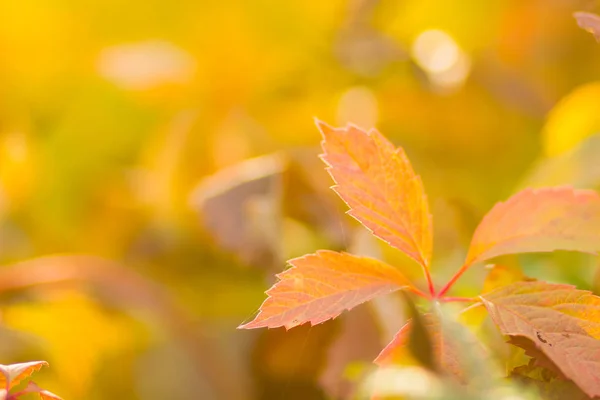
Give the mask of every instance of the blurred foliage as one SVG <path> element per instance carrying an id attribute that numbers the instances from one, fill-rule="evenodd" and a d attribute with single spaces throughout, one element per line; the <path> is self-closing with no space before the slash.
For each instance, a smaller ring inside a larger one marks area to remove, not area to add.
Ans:
<path id="1" fill-rule="evenodd" d="M 600 133 L 600 49 L 592 37 L 578 27 L 571 14 L 578 10 L 599 12 L 600 3 L 589 0 L 479 0 L 211 1 L 140 1 L 0 0 L 0 262 L 1 321 L 0 362 L 7 363 L 46 359 L 52 367 L 37 374 L 40 385 L 68 399 L 229 399 L 350 398 L 372 370 L 370 362 L 404 320 L 393 300 L 376 302 L 361 315 L 293 332 L 241 332 L 234 329 L 243 320 L 249 320 L 285 259 L 321 248 L 347 249 L 361 240 L 355 223 L 343 215 L 344 207 L 327 188 L 330 184 L 317 157 L 319 137 L 312 120 L 316 116 L 332 124 L 374 125 L 405 149 L 424 182 L 436 220 L 436 275 L 441 280 L 453 273 L 463 255 L 475 221 L 497 201 L 505 198 L 521 185 L 564 184 L 600 188 L 595 134 Z M 593 258 L 567 254 L 556 257 L 532 255 L 502 259 L 502 265 L 521 265 L 528 275 L 570 282 L 600 291 Z M 460 287 L 466 296 L 478 292 L 485 271 L 474 267 Z M 408 262 L 396 251 L 380 249 L 390 263 Z M 442 385 L 421 371 L 413 378 Z"/>

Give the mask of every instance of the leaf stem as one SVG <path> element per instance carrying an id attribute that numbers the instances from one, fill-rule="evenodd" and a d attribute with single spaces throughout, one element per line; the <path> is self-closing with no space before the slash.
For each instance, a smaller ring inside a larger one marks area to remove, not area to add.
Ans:
<path id="1" fill-rule="evenodd" d="M 458 297 L 443 297 L 439 299 L 444 302 L 476 302 L 477 300 L 476 298 Z"/>
<path id="2" fill-rule="evenodd" d="M 436 298 L 441 298 L 454 284 L 470 266 L 470 264 L 464 264 L 455 274 L 441 290 L 438 294 Z"/>
<path id="3" fill-rule="evenodd" d="M 428 285 L 429 291 L 431 295 L 432 298 L 435 298 L 436 296 L 435 288 L 433 283 L 431 275 L 428 268 L 424 267 L 423 267 L 425 275 Z"/>
<path id="4" fill-rule="evenodd" d="M 410 287 L 408 290 L 419 296 L 424 298 L 429 299 L 432 297 L 415 287 Z"/>

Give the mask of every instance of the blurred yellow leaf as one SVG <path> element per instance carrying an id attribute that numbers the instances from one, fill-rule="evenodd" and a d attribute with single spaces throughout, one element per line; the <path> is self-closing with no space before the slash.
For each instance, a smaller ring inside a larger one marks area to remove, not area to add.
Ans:
<path id="1" fill-rule="evenodd" d="M 488 274 L 485 279 L 482 291 L 482 293 L 487 293 L 498 288 L 509 284 L 527 279 L 519 267 L 509 265 L 492 265 L 487 267 L 489 270 Z"/>
<path id="2" fill-rule="evenodd" d="M 68 393 L 75 398 L 84 398 L 92 382 L 94 373 L 106 355 L 125 351 L 135 348 L 134 332 L 123 316 L 109 315 L 98 305 L 83 295 L 72 292 L 56 298 L 49 298 L 43 303 L 17 304 L 6 308 L 4 316 L 5 323 L 12 328 L 30 332 L 42 338 L 47 346 L 55 371 L 64 383 L 64 393 Z"/>
<path id="3" fill-rule="evenodd" d="M 572 149 L 582 140 L 592 135 L 600 132 L 600 82 L 593 82 L 578 87 L 556 105 L 550 113 L 542 133 L 543 135 L 545 152 L 547 156 L 555 156 Z"/>

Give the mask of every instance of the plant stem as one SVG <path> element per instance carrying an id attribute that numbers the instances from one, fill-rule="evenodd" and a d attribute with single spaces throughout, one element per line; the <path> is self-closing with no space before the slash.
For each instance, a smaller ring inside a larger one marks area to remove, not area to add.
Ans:
<path id="1" fill-rule="evenodd" d="M 444 302 L 476 302 L 477 300 L 476 298 L 458 297 L 443 297 L 439 299 Z"/>
<path id="2" fill-rule="evenodd" d="M 428 268 L 424 267 L 423 267 L 425 275 L 428 285 L 429 291 L 431 295 L 432 298 L 435 298 L 436 296 L 435 288 L 433 282 Z"/>
<path id="3" fill-rule="evenodd" d="M 442 289 L 438 294 L 437 297 L 440 298 L 449 290 L 465 271 L 469 268 L 470 264 L 464 264 L 455 274 Z"/>
<path id="4" fill-rule="evenodd" d="M 417 295 L 426 299 L 431 299 L 431 296 L 415 287 L 412 287 L 408 288 L 408 290 Z"/>

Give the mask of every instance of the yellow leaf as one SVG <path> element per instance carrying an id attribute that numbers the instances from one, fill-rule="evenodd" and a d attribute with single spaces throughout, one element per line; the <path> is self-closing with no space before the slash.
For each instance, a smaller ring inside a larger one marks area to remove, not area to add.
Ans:
<path id="1" fill-rule="evenodd" d="M 600 131 L 600 113 L 597 106 L 600 102 L 600 82 L 593 82 L 579 87 L 558 103 L 549 114 L 547 121 L 542 133 L 544 139 L 545 151 L 547 156 L 555 156 L 573 148 L 582 140 Z"/>
<path id="2" fill-rule="evenodd" d="M 85 397 L 93 379 L 93 375 L 105 355 L 134 348 L 133 337 L 130 326 L 123 319 L 113 315 L 107 315 L 97 304 L 80 294 L 69 292 L 62 296 L 48 301 L 42 304 L 19 304 L 5 308 L 4 322 L 12 328 L 29 332 L 42 338 L 48 347 L 49 355 L 52 359 L 53 369 L 65 384 L 65 389 L 78 398 Z"/>

